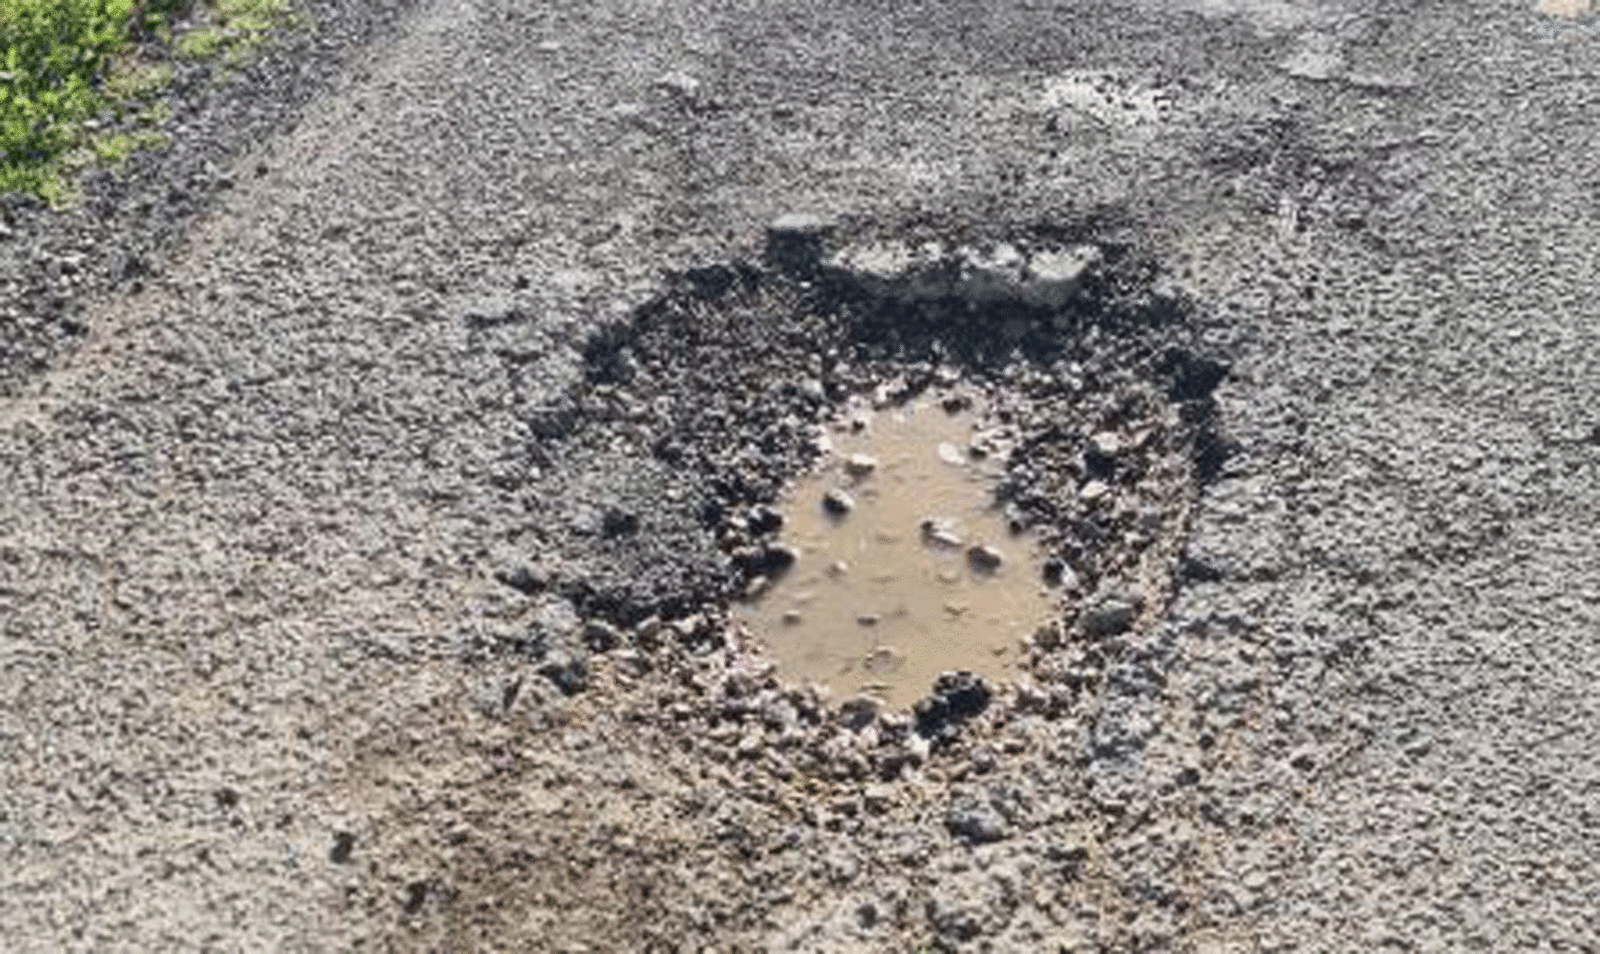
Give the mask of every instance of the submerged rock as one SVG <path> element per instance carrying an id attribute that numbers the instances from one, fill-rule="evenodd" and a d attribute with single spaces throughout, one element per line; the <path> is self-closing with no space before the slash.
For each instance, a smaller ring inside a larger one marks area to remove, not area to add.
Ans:
<path id="1" fill-rule="evenodd" d="M 845 491 L 835 488 L 826 492 L 822 498 L 822 507 L 829 514 L 836 517 L 841 517 L 852 511 L 855 507 L 855 500 Z"/>
<path id="2" fill-rule="evenodd" d="M 1004 555 L 994 547 L 986 545 L 977 545 L 970 548 L 967 552 L 968 563 L 976 570 L 983 572 L 992 572 L 1000 568 L 1004 561 Z"/>

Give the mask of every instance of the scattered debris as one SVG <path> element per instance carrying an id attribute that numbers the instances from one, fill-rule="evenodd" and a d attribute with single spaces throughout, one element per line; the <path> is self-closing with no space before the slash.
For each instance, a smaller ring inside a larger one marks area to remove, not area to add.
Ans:
<path id="1" fill-rule="evenodd" d="M 835 488 L 826 492 L 822 499 L 822 507 L 828 513 L 836 517 L 841 517 L 852 511 L 855 507 L 855 502 L 852 496 L 843 490 Z"/>
<path id="2" fill-rule="evenodd" d="M 967 554 L 968 563 L 977 571 L 987 573 L 997 571 L 1004 562 L 1003 554 L 994 547 L 986 545 L 977 545 L 968 549 Z"/>
<path id="3" fill-rule="evenodd" d="M 863 454 L 852 454 L 844 461 L 844 470 L 849 476 L 860 479 L 872 474 L 878 468 L 878 462 L 876 458 Z"/>

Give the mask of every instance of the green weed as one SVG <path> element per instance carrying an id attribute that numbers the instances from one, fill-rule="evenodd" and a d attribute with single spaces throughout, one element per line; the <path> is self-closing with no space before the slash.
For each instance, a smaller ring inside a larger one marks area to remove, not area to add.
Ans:
<path id="1" fill-rule="evenodd" d="M 132 12 L 132 0 L 5 0 L 0 7 L 0 188 L 37 187 L 43 166 L 75 144 L 79 124 L 99 111 L 101 101 L 97 86 L 109 58 L 125 41 L 127 24 Z"/>
<path id="2" fill-rule="evenodd" d="M 98 133 L 84 128 L 84 121 L 107 115 L 122 119 L 134 114 L 146 125 L 155 114 L 150 107 L 171 82 L 173 55 L 217 61 L 220 68 L 242 64 L 274 28 L 297 23 L 289 0 L 65 0 L 0 0 L 0 193 L 27 192 L 57 204 L 69 195 L 61 178 L 82 168 L 85 156 L 103 162 L 121 161 L 134 149 L 150 147 L 158 138 L 145 131 Z M 186 21 L 193 25 L 174 32 L 174 25 Z"/>
<path id="3" fill-rule="evenodd" d="M 209 58 L 220 54 L 228 65 L 237 65 L 246 60 L 253 49 L 260 44 L 274 27 L 293 23 L 293 15 L 287 0 L 212 0 L 207 9 L 204 23 L 177 38 L 176 49 L 182 55 L 194 58 Z"/>

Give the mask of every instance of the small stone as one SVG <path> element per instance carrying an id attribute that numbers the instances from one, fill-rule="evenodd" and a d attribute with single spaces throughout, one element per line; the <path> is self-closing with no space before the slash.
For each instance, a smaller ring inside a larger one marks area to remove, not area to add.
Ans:
<path id="1" fill-rule="evenodd" d="M 781 617 L 781 621 L 786 625 L 797 625 L 803 621 L 803 615 L 799 610 L 791 609 L 784 612 Z"/>
<path id="2" fill-rule="evenodd" d="M 883 299 L 894 297 L 905 297 L 911 271 L 917 262 L 911 249 L 898 243 L 848 248 L 834 256 L 827 264 L 853 286 L 856 292 L 870 298 Z"/>
<path id="3" fill-rule="evenodd" d="M 737 754 L 747 758 L 752 757 L 760 753 L 765 746 L 765 735 L 759 726 L 752 725 L 748 728 L 740 739 L 736 747 Z"/>
<path id="4" fill-rule="evenodd" d="M 960 447 L 952 443 L 942 441 L 938 446 L 937 451 L 939 458 L 944 462 L 955 465 L 963 465 L 966 461 L 966 456 Z"/>
<path id="5" fill-rule="evenodd" d="M 525 595 L 534 596 L 546 588 L 549 581 L 546 575 L 532 566 L 520 565 L 507 570 L 496 571 L 495 576 L 497 581 Z"/>
<path id="6" fill-rule="evenodd" d="M 682 72 L 671 72 L 658 78 L 654 85 L 665 92 L 680 105 L 691 109 L 703 107 L 706 103 L 701 82 L 696 78 Z"/>
<path id="7" fill-rule="evenodd" d="M 674 621 L 670 625 L 675 634 L 680 641 L 687 642 L 699 636 L 708 625 L 704 615 L 695 613 Z"/>
<path id="8" fill-rule="evenodd" d="M 351 833 L 344 831 L 336 831 L 333 836 L 334 843 L 329 853 L 330 861 L 336 864 L 343 864 L 349 862 L 355 842 L 355 836 Z"/>
<path id="9" fill-rule="evenodd" d="M 960 535 L 956 532 L 951 521 L 937 518 L 923 520 L 919 527 L 924 542 L 945 548 L 960 548 L 964 542 Z"/>
<path id="10" fill-rule="evenodd" d="M 549 654 L 538 672 L 552 683 L 565 695 L 572 695 L 582 691 L 587 682 L 587 668 L 583 660 L 576 658 L 561 650 L 556 650 Z"/>
<path id="11" fill-rule="evenodd" d="M 970 672 L 944 672 L 936 680 L 931 693 L 912 705 L 917 735 L 948 741 L 956 733 L 956 726 L 983 711 L 988 706 L 993 694 L 982 677 Z"/>
<path id="12" fill-rule="evenodd" d="M 765 575 L 775 578 L 781 575 L 794 566 L 799 560 L 800 556 L 799 551 L 790 546 L 782 544 L 775 544 L 765 547 L 762 551 L 760 557 L 760 568 Z"/>
<path id="13" fill-rule="evenodd" d="M 1044 562 L 1042 570 L 1043 577 L 1046 583 L 1053 586 L 1058 586 L 1062 584 L 1064 575 L 1067 571 L 1067 566 L 1064 560 L 1058 557 L 1051 557 Z"/>
<path id="14" fill-rule="evenodd" d="M 643 675 L 650 670 L 650 666 L 643 655 L 636 651 L 629 649 L 617 650 L 611 655 L 613 671 L 630 678 L 636 678 Z"/>
<path id="15" fill-rule="evenodd" d="M 1116 432 L 1108 431 L 1095 433 L 1090 439 L 1091 446 L 1096 453 L 1105 458 L 1114 458 L 1123 450 L 1124 444 L 1120 436 Z"/>
<path id="16" fill-rule="evenodd" d="M 975 570 L 982 572 L 992 572 L 998 569 L 1004 561 L 1003 555 L 996 549 L 987 545 L 977 545 L 970 548 L 967 553 L 968 564 Z"/>
<path id="17" fill-rule="evenodd" d="M 970 844 L 987 844 L 1000 841 L 1009 836 L 1009 825 L 1001 814 L 989 805 L 968 801 L 951 807 L 946 815 L 945 824 L 950 833 L 958 839 Z"/>
<path id="18" fill-rule="evenodd" d="M 1067 250 L 1035 253 L 1029 260 L 1024 281 L 1024 299 L 1029 304 L 1039 308 L 1058 309 L 1067 305 L 1080 286 L 1086 273 L 1100 258 L 1099 249 L 1091 245 L 1082 245 Z"/>
<path id="19" fill-rule="evenodd" d="M 757 505 L 751 509 L 747 518 L 746 525 L 751 533 L 759 535 L 776 532 L 783 526 L 784 518 L 781 512 L 768 505 Z"/>
<path id="20" fill-rule="evenodd" d="M 592 619 L 585 624 L 584 631 L 584 641 L 592 651 L 601 653 L 608 652 L 622 644 L 622 635 L 620 631 L 607 621 L 599 619 Z"/>
<path id="21" fill-rule="evenodd" d="M 946 396 L 941 400 L 940 405 L 947 414 L 956 414 L 969 409 L 972 405 L 972 400 L 970 396 L 963 394 Z"/>
<path id="22" fill-rule="evenodd" d="M 850 566 L 846 561 L 838 560 L 829 564 L 827 571 L 830 576 L 835 578 L 843 576 L 849 572 Z"/>
<path id="23" fill-rule="evenodd" d="M 857 620 L 858 625 L 865 626 L 876 626 L 880 619 L 878 614 L 867 613 L 858 615 Z"/>
<path id="24" fill-rule="evenodd" d="M 769 700 L 761 706 L 761 719 L 769 730 L 780 733 L 788 733 L 800 729 L 799 714 L 793 703 L 780 697 Z"/>
<path id="25" fill-rule="evenodd" d="M 839 723 L 849 730 L 860 730 L 872 724 L 877 718 L 882 708 L 882 702 L 870 696 L 859 695 L 841 704 L 838 715 Z"/>
<path id="26" fill-rule="evenodd" d="M 1084 484 L 1079 493 L 1080 499 L 1091 503 L 1100 500 L 1109 494 L 1111 488 L 1105 482 L 1098 480 L 1090 480 Z"/>
<path id="27" fill-rule="evenodd" d="M 824 243 L 832 226 L 819 216 L 805 213 L 789 213 L 779 217 L 769 224 L 767 234 L 767 259 L 779 268 L 792 273 L 803 274 L 815 271 L 820 264 Z"/>
<path id="28" fill-rule="evenodd" d="M 1343 54 L 1336 50 L 1328 49 L 1318 49 L 1314 45 L 1298 51 L 1280 64 L 1282 69 L 1291 77 L 1318 82 L 1324 82 L 1338 77 L 1345 70 L 1345 60 Z"/>
<path id="29" fill-rule="evenodd" d="M 881 383 L 873 390 L 872 403 L 875 408 L 881 410 L 893 407 L 901 404 L 910 396 L 912 389 L 905 376 L 901 375 Z"/>
<path id="30" fill-rule="evenodd" d="M 844 462 L 844 470 L 850 476 L 858 479 L 866 477 L 875 471 L 879 465 L 877 459 L 865 454 L 853 454 Z"/>
<path id="31" fill-rule="evenodd" d="M 1042 650 L 1049 651 L 1059 648 L 1063 643 L 1062 626 L 1058 621 L 1042 625 L 1035 630 L 1032 639 L 1033 645 Z"/>
<path id="32" fill-rule="evenodd" d="M 786 213 L 773 220 L 768 227 L 769 235 L 794 236 L 820 236 L 829 229 L 828 223 L 822 217 L 808 213 Z"/>
<path id="33" fill-rule="evenodd" d="M 1081 619 L 1084 630 L 1091 636 L 1111 636 L 1127 631 L 1136 619 L 1142 607 L 1141 601 L 1136 598 L 1118 595 L 1108 595 L 1100 598 L 1084 611 Z"/>
<path id="34" fill-rule="evenodd" d="M 977 308 L 1016 302 L 1021 298 L 1022 256 L 1013 246 L 1001 244 L 989 256 L 966 248 L 957 250 L 957 256 L 965 262 L 964 274 L 957 289 L 960 296 Z"/>
<path id="35" fill-rule="evenodd" d="M 893 806 L 895 799 L 895 790 L 892 786 L 884 784 L 873 784 L 865 787 L 862 794 L 863 807 L 870 813 L 876 815 L 881 815 L 885 813 Z"/>
<path id="36" fill-rule="evenodd" d="M 1002 458 L 1009 450 L 1009 445 L 1002 430 L 998 429 L 987 429 L 976 432 L 969 442 L 969 453 L 979 457 L 993 456 Z"/>
<path id="37" fill-rule="evenodd" d="M 855 501 L 849 494 L 842 490 L 835 488 L 826 492 L 822 499 L 822 507 L 829 514 L 836 517 L 841 517 L 853 510 L 855 506 Z"/>
<path id="38" fill-rule="evenodd" d="M 881 677 L 892 675 L 900 669 L 905 660 L 904 655 L 893 648 L 884 646 L 874 649 L 866 658 L 863 663 L 863 669 L 872 675 Z"/>
<path id="39" fill-rule="evenodd" d="M 746 599 L 754 599 L 764 594 L 769 587 L 771 581 L 765 576 L 759 575 L 750 579 L 747 584 L 744 591 L 744 595 Z"/>
<path id="40" fill-rule="evenodd" d="M 904 743 L 906 754 L 915 765 L 924 762 L 929 758 L 932 747 L 932 742 L 928 737 L 913 733 Z"/>

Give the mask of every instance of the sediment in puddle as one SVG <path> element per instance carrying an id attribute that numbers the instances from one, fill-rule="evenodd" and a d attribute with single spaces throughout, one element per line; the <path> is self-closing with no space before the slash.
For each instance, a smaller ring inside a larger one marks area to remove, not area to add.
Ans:
<path id="1" fill-rule="evenodd" d="M 779 504 L 785 518 L 779 542 L 797 556 L 794 564 L 752 595 L 739 611 L 787 681 L 826 685 L 836 699 L 866 694 L 896 708 L 909 707 L 945 672 L 967 671 L 997 682 L 1012 676 L 1026 655 L 1024 639 L 1059 612 L 1043 580 L 1042 561 L 1032 534 L 1014 531 L 993 497 L 1003 470 L 1004 429 L 984 430 L 969 396 L 929 393 L 898 408 L 851 408 L 831 429 L 832 452 L 818 467 L 787 488 Z"/>

